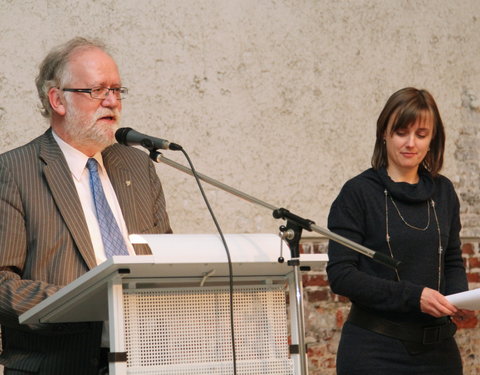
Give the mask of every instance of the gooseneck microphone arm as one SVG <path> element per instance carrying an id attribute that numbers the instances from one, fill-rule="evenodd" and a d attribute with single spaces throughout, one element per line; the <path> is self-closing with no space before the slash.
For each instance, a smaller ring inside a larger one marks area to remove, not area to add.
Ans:
<path id="1" fill-rule="evenodd" d="M 339 243 L 353 250 L 389 267 L 396 268 L 400 265 L 399 261 L 395 259 L 374 251 L 357 243 L 318 226 L 312 221 L 296 215 L 284 208 L 279 208 L 245 193 L 207 176 L 196 171 L 197 176 L 202 180 L 209 184 L 245 200 L 264 207 L 272 211 L 274 218 L 287 220 L 294 224 L 301 229 L 312 231 L 323 235 L 329 239 Z M 157 163 L 161 162 L 177 169 L 183 172 L 193 176 L 193 172 L 188 168 L 176 162 L 165 157 L 158 151 L 150 152 L 151 159 Z M 289 242 L 288 236 L 293 236 L 290 231 L 290 234 L 287 233 L 287 242 Z M 298 256 L 298 254 L 294 253 L 291 258 Z M 298 248 L 294 251 L 298 252 Z"/>

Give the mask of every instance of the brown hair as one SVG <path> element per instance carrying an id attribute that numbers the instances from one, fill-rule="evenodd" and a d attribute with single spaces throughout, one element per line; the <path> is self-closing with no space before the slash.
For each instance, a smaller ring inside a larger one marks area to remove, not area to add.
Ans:
<path id="1" fill-rule="evenodd" d="M 52 111 L 49 100 L 48 95 L 49 90 L 53 87 L 63 86 L 70 78 L 67 64 L 72 54 L 79 49 L 84 49 L 97 48 L 107 52 L 104 44 L 97 40 L 89 40 L 81 37 L 77 37 L 53 49 L 44 59 L 40 65 L 39 73 L 35 81 L 41 104 L 41 112 L 44 117 L 50 118 Z"/>
<path id="2" fill-rule="evenodd" d="M 443 165 L 443 161 L 445 142 L 445 136 L 444 127 L 436 103 L 432 96 L 428 91 L 411 87 L 407 87 L 400 90 L 391 95 L 387 101 L 377 121 L 376 140 L 372 160 L 372 168 L 377 169 L 388 166 L 388 159 L 384 139 L 389 125 L 391 124 L 390 135 L 399 129 L 405 129 L 419 120 L 424 120 L 427 116 L 431 115 L 433 120 L 433 132 L 429 151 L 421 164 L 426 169 L 434 176 L 438 175 Z"/>

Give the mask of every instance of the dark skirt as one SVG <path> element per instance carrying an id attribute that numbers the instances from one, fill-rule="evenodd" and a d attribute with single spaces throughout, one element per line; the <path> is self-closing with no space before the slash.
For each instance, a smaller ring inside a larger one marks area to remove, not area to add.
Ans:
<path id="1" fill-rule="evenodd" d="M 457 345 L 453 337 L 436 344 L 428 345 L 427 349 L 411 354 L 403 343 L 399 340 L 378 334 L 346 322 L 343 328 L 337 355 L 337 375 L 403 375 L 407 374 L 424 375 L 463 375 L 462 362 Z"/>

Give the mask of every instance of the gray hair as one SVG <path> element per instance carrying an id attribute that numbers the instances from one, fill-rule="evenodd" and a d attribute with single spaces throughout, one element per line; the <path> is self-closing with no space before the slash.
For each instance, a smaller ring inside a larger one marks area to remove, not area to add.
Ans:
<path id="1" fill-rule="evenodd" d="M 107 53 L 105 45 L 100 40 L 91 40 L 81 37 L 76 37 L 65 43 L 52 49 L 48 55 L 44 59 L 40 65 L 39 73 L 35 80 L 36 85 L 41 104 L 41 113 L 45 118 L 50 118 L 52 114 L 52 109 L 49 101 L 48 94 L 49 90 L 53 87 L 62 87 L 71 78 L 69 70 L 67 67 L 69 60 L 73 53 L 81 49 L 86 49 L 97 48 Z"/>

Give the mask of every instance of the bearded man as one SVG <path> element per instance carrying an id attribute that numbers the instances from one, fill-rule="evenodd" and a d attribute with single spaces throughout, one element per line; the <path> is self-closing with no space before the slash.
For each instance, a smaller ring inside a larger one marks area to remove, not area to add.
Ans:
<path id="1" fill-rule="evenodd" d="M 36 82 L 45 117 L 49 119 L 50 127 L 45 133 L 27 144 L 0 155 L 0 323 L 2 327 L 3 350 L 0 361 L 5 367 L 5 375 L 35 374 L 56 375 L 97 375 L 106 366 L 103 347 L 109 343 L 102 336 L 103 324 L 99 322 L 63 324 L 21 325 L 17 321 L 20 315 L 111 256 L 118 254 L 143 255 L 151 254 L 147 245 L 131 245 L 128 235 L 132 233 L 171 233 L 162 187 L 152 162 L 145 152 L 115 143 L 115 132 L 119 125 L 122 102 L 129 90 L 122 86 L 118 67 L 102 43 L 81 38 L 75 38 L 51 51 L 42 62 Z M 104 225 L 105 217 L 110 217 L 109 231 L 116 237 L 113 247 L 105 232 Z M 99 212 L 99 198 L 107 209 Z"/>

